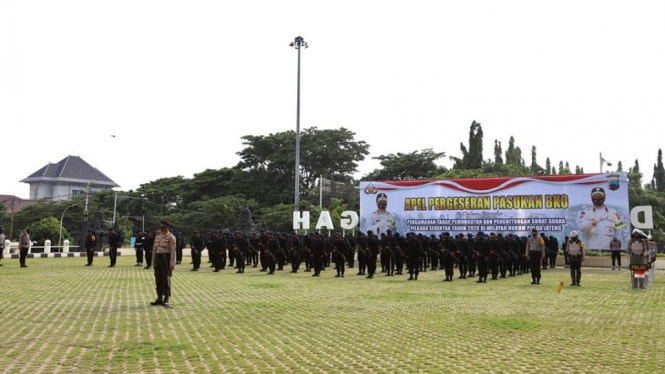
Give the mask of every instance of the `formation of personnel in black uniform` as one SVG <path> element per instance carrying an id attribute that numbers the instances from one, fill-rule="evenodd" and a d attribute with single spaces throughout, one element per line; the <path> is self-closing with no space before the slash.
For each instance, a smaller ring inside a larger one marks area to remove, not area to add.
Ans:
<path id="1" fill-rule="evenodd" d="M 336 277 L 344 278 L 346 268 L 355 268 L 357 259 L 358 274 L 371 280 L 376 274 L 378 264 L 385 276 L 403 275 L 405 269 L 409 275 L 408 280 L 417 280 L 420 272 L 444 270 L 444 281 L 452 283 L 456 267 L 459 272 L 457 279 L 463 279 L 477 277 L 477 283 L 486 283 L 488 279 L 494 280 L 530 273 L 534 284 L 540 284 L 541 270 L 554 267 L 560 245 L 554 237 L 537 236 L 535 229 L 530 238 L 491 233 L 459 234 L 453 236 L 448 233 L 426 235 L 410 233 L 404 236 L 389 230 L 378 237 L 371 231 L 344 235 L 337 233 L 330 235 L 317 232 L 306 234 L 270 232 L 263 232 L 246 235 L 241 232 L 210 231 L 205 237 L 194 231 L 190 242 L 193 271 L 200 271 L 202 251 L 208 250 L 210 266 L 216 272 L 224 271 L 228 265 L 241 275 L 247 266 L 260 267 L 260 271 L 271 275 L 290 264 L 290 273 L 299 273 L 304 262 L 304 272 L 313 272 L 312 276 L 317 277 L 328 267 L 334 266 Z M 150 268 L 154 239 L 150 232 L 142 233 L 137 230 L 136 248 L 137 266 L 141 266 L 145 254 L 146 268 Z M 179 233 L 173 233 L 176 244 L 176 264 L 180 263 L 183 242 Z"/>

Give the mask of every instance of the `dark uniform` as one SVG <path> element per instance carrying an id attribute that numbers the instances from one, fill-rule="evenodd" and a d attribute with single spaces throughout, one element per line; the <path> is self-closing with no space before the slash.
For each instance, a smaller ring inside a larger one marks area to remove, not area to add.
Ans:
<path id="1" fill-rule="evenodd" d="M 345 238 L 347 242 L 347 253 L 346 257 L 347 263 L 349 268 L 353 268 L 355 263 L 355 255 L 357 244 L 354 237 L 352 235 L 348 234 Z"/>
<path id="2" fill-rule="evenodd" d="M 284 236 L 279 233 L 275 234 L 275 239 L 279 245 L 279 249 L 273 254 L 276 256 L 277 266 L 277 271 L 282 271 L 287 260 L 287 256 L 285 251 L 288 247 L 288 242 Z"/>
<path id="3" fill-rule="evenodd" d="M 136 230 L 135 244 L 134 246 L 136 254 L 136 259 L 137 261 L 135 266 L 142 266 L 143 264 L 145 235 L 142 234 L 141 230 Z"/>
<path id="4" fill-rule="evenodd" d="M 257 267 L 258 265 L 259 259 L 260 243 L 260 239 L 261 238 L 257 237 L 256 233 L 252 233 L 252 234 L 249 240 L 250 260 L 251 258 L 252 267 Z"/>
<path id="5" fill-rule="evenodd" d="M 301 242 L 296 232 L 292 232 L 290 236 L 289 247 L 289 256 L 291 261 L 292 269 L 291 273 L 297 273 L 299 269 L 301 263 L 302 253 L 302 249 Z"/>
<path id="6" fill-rule="evenodd" d="M 445 271 L 445 277 L 444 281 L 452 282 L 454 274 L 454 267 L 456 259 L 455 253 L 457 248 L 454 241 L 450 239 L 450 235 L 447 231 L 441 235 L 440 245 L 443 259 L 444 259 L 443 263 Z"/>
<path id="7" fill-rule="evenodd" d="M 490 256 L 490 246 L 489 241 L 485 239 L 483 232 L 479 232 L 476 239 L 474 243 L 474 253 L 476 258 L 476 262 L 477 266 L 479 279 L 478 279 L 477 283 L 486 283 L 488 274 L 488 260 Z"/>
<path id="8" fill-rule="evenodd" d="M 323 239 L 321 237 L 320 233 L 316 232 L 312 241 L 311 245 L 312 259 L 314 270 L 314 274 L 312 274 L 313 277 L 320 276 L 320 272 L 322 271 L 323 265 L 323 258 L 325 255 L 325 251 Z"/>
<path id="9" fill-rule="evenodd" d="M 84 246 L 85 248 L 87 258 L 87 262 L 86 266 L 92 266 L 94 257 L 94 252 L 96 245 L 97 241 L 97 237 L 96 233 L 92 230 L 88 230 L 87 233 Z"/>
<path id="10" fill-rule="evenodd" d="M 212 250 L 208 251 L 214 253 L 213 265 L 215 269 L 214 272 L 218 272 L 225 269 L 226 264 L 227 260 L 226 245 L 226 237 L 223 233 L 217 232 L 213 235 L 212 244 Z"/>
<path id="11" fill-rule="evenodd" d="M 365 275 L 367 267 L 367 239 L 362 232 L 358 231 L 357 236 L 355 241 L 356 243 L 356 248 L 358 260 L 358 264 L 359 270 L 357 275 Z"/>
<path id="12" fill-rule="evenodd" d="M 182 261 L 183 252 L 184 244 L 184 239 L 182 238 L 182 234 L 178 232 L 173 232 L 174 237 L 175 235 L 176 243 L 176 264 L 180 264 Z"/>
<path id="13" fill-rule="evenodd" d="M 489 241 L 490 251 L 489 264 L 491 276 L 491 280 L 498 280 L 499 268 L 500 254 L 499 243 L 495 234 L 496 233 L 490 233 L 490 237 Z"/>
<path id="14" fill-rule="evenodd" d="M 455 240 L 456 248 L 457 246 L 456 256 L 458 259 L 460 276 L 457 278 L 461 279 L 465 279 L 468 271 L 469 259 L 470 255 L 468 243 L 464 238 L 463 234 L 459 234 Z"/>
<path id="15" fill-rule="evenodd" d="M 170 281 L 173 270 L 175 266 L 176 250 L 176 239 L 174 235 L 169 232 L 170 222 L 163 220 L 160 227 L 161 232 L 156 235 L 154 242 L 153 249 L 152 266 L 154 270 L 156 285 L 157 300 L 150 305 L 160 305 L 169 306 L 168 302 L 171 295 L 171 288 Z"/>
<path id="16" fill-rule="evenodd" d="M 420 265 L 420 259 L 422 251 L 421 241 L 418 238 L 415 233 L 411 232 L 409 235 L 409 238 L 407 242 L 406 253 L 408 260 L 408 267 L 410 278 L 409 276 L 408 280 L 418 280 L 419 269 Z"/>
<path id="17" fill-rule="evenodd" d="M 395 266 L 396 274 L 402 276 L 405 262 L 406 255 L 405 257 L 406 246 L 407 242 L 405 238 L 399 235 L 399 233 L 395 233 L 394 237 L 394 241 L 391 241 L 391 249 L 392 249 Z"/>
<path id="18" fill-rule="evenodd" d="M 522 253 L 520 250 L 518 240 L 517 242 L 516 237 L 509 233 L 507 244 L 507 251 L 510 258 L 510 262 L 508 268 L 511 277 L 522 274 L 520 266 L 520 258 L 522 257 Z"/>
<path id="19" fill-rule="evenodd" d="M 431 234 L 429 246 L 430 252 L 431 271 L 435 271 L 438 269 L 439 259 L 441 255 L 440 248 L 440 244 L 438 239 L 435 234 Z"/>
<path id="20" fill-rule="evenodd" d="M 468 276 L 473 278 L 476 274 L 477 264 L 477 258 L 475 252 L 475 241 L 472 234 L 468 233 L 466 238 L 466 242 L 468 247 L 469 256 L 468 257 L 469 266 L 468 264 Z M 462 236 L 464 234 L 459 234 Z"/>
<path id="21" fill-rule="evenodd" d="M 549 268 L 555 268 L 557 255 L 558 255 L 559 247 L 558 241 L 555 237 L 551 236 L 549 238 L 548 256 L 549 262 Z"/>
<path id="22" fill-rule="evenodd" d="M 542 234 L 540 236 L 544 243 L 544 249 L 543 254 L 541 260 L 542 266 L 542 270 L 547 270 L 548 257 L 549 247 L 549 239 L 546 237 L 544 233 L 540 233 Z"/>
<path id="23" fill-rule="evenodd" d="M 279 241 L 275 238 L 272 232 L 267 233 L 268 240 L 265 247 L 266 257 L 267 262 L 269 271 L 268 274 L 274 274 L 276 268 L 277 258 L 277 254 L 282 251 L 279 245 Z"/>
<path id="24" fill-rule="evenodd" d="M 191 255 L 192 259 L 193 267 L 190 271 L 198 271 L 200 267 L 201 261 L 201 253 L 203 249 L 203 239 L 199 235 L 198 231 L 193 231 L 193 235 L 190 241 Z"/>
<path id="25" fill-rule="evenodd" d="M 500 232 L 497 236 L 497 240 L 499 243 L 498 250 L 499 248 L 499 270 L 501 278 L 506 278 L 507 271 L 511 261 L 510 257 L 508 253 L 508 248 L 507 241 Z"/>
<path id="26" fill-rule="evenodd" d="M 151 269 L 152 265 L 152 250 L 154 243 L 154 235 L 150 232 L 146 232 L 144 244 L 146 265 L 145 269 Z"/>
<path id="27" fill-rule="evenodd" d="M 312 245 L 313 239 L 314 234 L 311 234 L 302 236 L 303 246 L 303 259 L 305 263 L 305 268 L 306 266 L 305 272 L 311 272 L 313 265 Z"/>
<path id="28" fill-rule="evenodd" d="M 248 250 L 249 245 L 248 241 L 241 232 L 236 232 L 233 247 L 234 245 L 234 253 L 236 262 L 237 272 L 235 273 L 244 273 L 245 268 L 244 255 Z M 274 270 L 274 264 L 273 267 Z"/>
<path id="29" fill-rule="evenodd" d="M 107 267 L 115 267 L 117 259 L 118 248 L 120 244 L 120 239 L 119 235 L 115 232 L 113 228 L 110 228 L 109 231 L 108 243 L 109 247 L 109 253 L 110 265 Z"/>
<path id="30" fill-rule="evenodd" d="M 428 267 L 429 267 L 430 261 L 430 248 L 429 246 L 430 242 L 428 237 L 424 235 L 420 234 L 419 233 L 418 237 L 421 242 L 421 249 L 422 247 L 421 258 L 420 271 L 425 272 L 426 272 Z"/>
<path id="31" fill-rule="evenodd" d="M 212 231 L 210 231 L 206 237 L 204 244 L 208 251 L 208 263 L 211 263 L 210 267 L 214 267 L 215 265 L 216 257 L 215 259 L 216 254 L 215 250 L 213 248 L 213 241 L 214 243 L 216 233 Z"/>
<path id="32" fill-rule="evenodd" d="M 344 277 L 345 269 L 345 263 L 347 252 L 347 244 L 340 233 L 336 233 L 335 238 L 333 242 L 333 246 L 332 253 L 334 262 L 336 267 L 337 273 L 336 277 Z"/>
<path id="33" fill-rule="evenodd" d="M 389 237 L 384 234 L 381 234 L 381 239 L 379 240 L 380 250 L 380 256 L 381 260 L 382 272 L 386 272 L 386 276 L 393 276 L 394 272 L 393 265 L 393 254 L 390 245 Z M 392 236 L 391 232 L 389 235 Z"/>
<path id="34" fill-rule="evenodd" d="M 377 258 L 379 251 L 379 242 L 370 229 L 367 233 L 367 272 L 368 274 L 366 278 L 372 279 L 376 270 Z"/>

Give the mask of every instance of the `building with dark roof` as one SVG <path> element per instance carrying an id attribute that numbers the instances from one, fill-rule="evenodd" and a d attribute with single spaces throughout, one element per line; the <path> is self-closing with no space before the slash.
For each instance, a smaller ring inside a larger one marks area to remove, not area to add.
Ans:
<path id="1" fill-rule="evenodd" d="M 45 199 L 49 199 L 54 201 L 67 200 L 71 199 L 72 197 L 85 196 L 87 187 L 91 192 L 109 190 L 119 186 L 108 177 L 79 157 L 70 155 L 59 162 L 55 164 L 50 163 L 40 169 L 21 181 L 30 185 L 30 199 L 34 200 Z"/>
<path id="2" fill-rule="evenodd" d="M 12 212 L 18 212 L 24 208 L 25 208 L 38 202 L 34 200 L 29 200 L 23 199 L 14 195 L 6 195 L 0 194 L 0 203 L 3 203 L 7 212 L 11 213 Z"/>

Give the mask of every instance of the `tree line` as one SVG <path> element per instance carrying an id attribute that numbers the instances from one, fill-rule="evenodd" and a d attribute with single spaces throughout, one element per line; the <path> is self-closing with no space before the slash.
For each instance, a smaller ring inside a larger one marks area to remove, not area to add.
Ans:
<path id="1" fill-rule="evenodd" d="M 293 207 L 295 171 L 295 132 L 290 130 L 266 135 L 248 135 L 241 137 L 244 147 L 238 154 L 241 159 L 236 166 L 203 170 L 192 177 L 172 176 L 144 183 L 136 190 L 99 192 L 89 197 L 87 219 L 100 218 L 110 222 L 117 193 L 116 226 L 128 239 L 136 228 L 154 229 L 164 217 L 187 236 L 193 230 L 230 230 L 236 223 L 238 212 L 245 207 L 250 210 L 257 228 L 266 227 L 271 230 L 290 231 Z M 468 144 L 460 143 L 460 156 L 447 156 L 454 162 L 451 169 L 437 165 L 437 161 L 446 157 L 445 152 L 425 149 L 373 157 L 380 161 L 380 167 L 364 176 L 360 180 L 406 180 L 540 175 L 583 174 L 584 170 L 576 165 L 572 171 L 568 161 L 560 160 L 555 164 L 547 156 L 544 167 L 538 163 L 536 145 L 531 146 L 530 163 L 512 135 L 505 152 L 501 140 L 494 139 L 493 158 L 484 158 L 482 125 L 474 120 L 470 127 Z M 301 131 L 300 181 L 301 210 L 309 210 L 314 218 L 321 209 L 329 210 L 335 221 L 343 210 L 359 210 L 358 180 L 353 179 L 359 165 L 369 154 L 369 143 L 355 139 L 356 134 L 345 128 L 323 130 L 313 127 Z M 55 203 L 43 201 L 22 210 L 14 215 L 15 238 L 23 228 L 32 227 L 34 240 L 41 241 L 47 238 L 57 242 L 60 217 L 65 208 L 73 204 L 79 204 L 68 211 L 63 221 L 63 237 L 76 241 L 86 229 L 83 197 Z M 628 169 L 630 206 L 651 205 L 654 210 L 655 238 L 660 241 L 665 240 L 665 170 L 662 160 L 662 153 L 659 149 L 652 180 L 644 184 L 638 160 Z M 0 225 L 8 235 L 9 214 L 0 204 Z M 319 179 L 324 177 L 323 191 L 319 191 Z M 625 171 L 619 161 L 616 171 Z"/>

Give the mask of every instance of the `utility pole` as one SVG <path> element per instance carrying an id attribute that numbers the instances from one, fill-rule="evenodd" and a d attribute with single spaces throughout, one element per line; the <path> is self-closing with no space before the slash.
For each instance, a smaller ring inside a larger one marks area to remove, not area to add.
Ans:
<path id="1" fill-rule="evenodd" d="M 308 45 L 301 36 L 296 37 L 294 42 L 290 43 L 290 46 L 295 48 L 298 52 L 297 79 L 297 105 L 296 128 L 296 140 L 295 151 L 296 155 L 295 162 L 295 182 L 294 211 L 299 211 L 300 177 L 300 82 L 301 48 L 308 48 Z"/>
<path id="2" fill-rule="evenodd" d="M 86 222 L 88 221 L 88 207 L 90 188 L 90 182 L 87 183 L 86 192 L 85 207 L 84 211 L 84 215 L 83 219 L 85 223 Z"/>
<path id="3" fill-rule="evenodd" d="M 10 219 L 10 238 L 9 236 L 10 241 L 11 241 L 13 237 L 14 223 L 14 209 L 15 197 L 13 197 L 12 200 L 11 204 Z"/>

